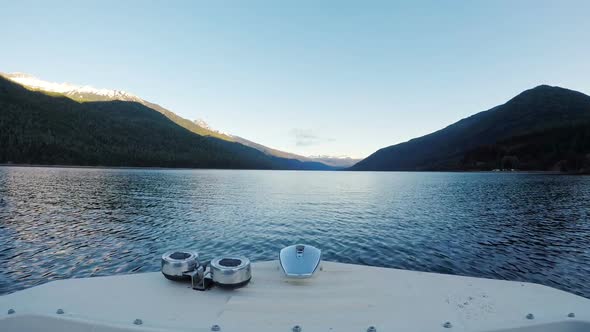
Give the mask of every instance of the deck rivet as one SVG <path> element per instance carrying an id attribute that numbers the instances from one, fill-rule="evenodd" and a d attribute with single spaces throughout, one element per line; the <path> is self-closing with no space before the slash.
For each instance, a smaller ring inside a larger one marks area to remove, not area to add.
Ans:
<path id="1" fill-rule="evenodd" d="M 143 323 L 141 319 L 135 319 L 133 323 L 133 324 L 138 325 L 142 325 Z"/>
<path id="2" fill-rule="evenodd" d="M 370 326 L 367 328 L 367 332 L 376 332 L 377 330 L 375 326 Z"/>
<path id="3" fill-rule="evenodd" d="M 10 314 L 14 314 L 15 312 L 15 310 L 13 309 L 9 309 L 7 313 L 10 315 Z"/>
<path id="4" fill-rule="evenodd" d="M 55 312 L 58 314 L 64 314 L 64 310 L 63 309 L 59 309 Z"/>
<path id="5" fill-rule="evenodd" d="M 571 312 L 573 313 L 569 313 L 568 316 L 570 318 L 574 318 L 575 317 L 575 313 Z"/>
<path id="6" fill-rule="evenodd" d="M 293 326 L 292 331 L 295 332 L 300 332 L 302 331 L 302 327 L 298 325 L 294 325 L 296 326 Z"/>
<path id="7" fill-rule="evenodd" d="M 211 326 L 211 331 L 220 331 L 221 329 L 219 325 L 215 324 Z"/>
<path id="8" fill-rule="evenodd" d="M 526 315 L 526 318 L 530 320 L 534 319 L 534 315 L 531 313 L 530 313 Z"/>
<path id="9" fill-rule="evenodd" d="M 448 322 L 448 321 L 444 323 L 443 326 L 445 328 L 451 328 L 452 326 L 451 322 Z"/>

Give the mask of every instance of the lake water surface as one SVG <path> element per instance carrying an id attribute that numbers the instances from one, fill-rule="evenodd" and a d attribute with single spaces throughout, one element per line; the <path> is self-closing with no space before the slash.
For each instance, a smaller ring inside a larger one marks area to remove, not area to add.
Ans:
<path id="1" fill-rule="evenodd" d="M 282 246 L 302 242 L 322 248 L 324 260 L 481 277 L 536 282 L 590 297 L 590 177 L 502 173 L 412 173 L 184 170 L 107 169 L 0 167 L 0 295 L 56 279 L 159 271 L 159 256 L 165 251 L 176 248 L 197 248 L 206 259 L 218 254 L 241 253 L 254 261 L 276 259 Z"/>

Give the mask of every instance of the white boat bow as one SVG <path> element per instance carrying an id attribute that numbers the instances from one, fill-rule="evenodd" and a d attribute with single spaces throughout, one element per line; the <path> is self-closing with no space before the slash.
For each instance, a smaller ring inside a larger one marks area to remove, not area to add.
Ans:
<path id="1" fill-rule="evenodd" d="M 31 331 L 101 331 L 108 332 L 131 331 L 282 331 L 360 331 L 405 331 L 443 331 L 447 332 L 468 331 L 576 332 L 590 331 L 590 300 L 559 290 L 536 284 L 485 279 L 327 262 L 322 262 L 320 270 L 310 279 L 293 280 L 285 277 L 277 261 L 252 263 L 252 281 L 243 288 L 228 290 L 215 287 L 207 291 L 197 291 L 190 288 L 190 283 L 173 282 L 164 278 L 161 273 L 149 273 L 55 281 L 0 297 L 0 332 Z"/>

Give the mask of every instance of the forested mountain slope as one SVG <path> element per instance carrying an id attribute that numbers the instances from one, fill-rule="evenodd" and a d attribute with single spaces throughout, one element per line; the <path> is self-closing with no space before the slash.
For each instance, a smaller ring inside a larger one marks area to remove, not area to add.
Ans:
<path id="1" fill-rule="evenodd" d="M 296 160 L 271 156 L 250 147 L 209 136 L 201 136 L 181 126 L 159 112 L 139 102 L 127 101 L 109 101 L 79 102 L 63 96 L 54 96 L 27 89 L 0 76 L 0 163 L 102 166 L 137 166 L 262 169 L 325 169 L 330 168 L 320 163 L 307 163 Z"/>
<path id="2" fill-rule="evenodd" d="M 542 85 L 521 93 L 504 104 L 474 115 L 428 135 L 413 139 L 407 142 L 383 148 L 353 166 L 351 170 L 377 170 L 382 171 L 407 170 L 464 170 L 475 169 L 486 170 L 506 167 L 509 159 L 511 168 L 525 168 L 531 170 L 565 169 L 569 171 L 584 171 L 590 148 L 587 126 L 590 122 L 590 97 L 579 92 L 558 87 Z"/>

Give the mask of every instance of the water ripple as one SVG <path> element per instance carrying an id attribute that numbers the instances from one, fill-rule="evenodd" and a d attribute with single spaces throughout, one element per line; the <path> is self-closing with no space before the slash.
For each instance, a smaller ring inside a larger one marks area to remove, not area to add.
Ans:
<path id="1" fill-rule="evenodd" d="M 590 297 L 590 177 L 554 176 L 531 174 L 300 172 L 275 171 L 153 170 L 0 167 L 0 295 L 58 279 L 159 271 L 159 256 L 162 252 L 179 247 L 198 249 L 207 258 L 226 253 L 242 253 L 254 260 L 276 259 L 279 248 L 297 242 L 313 244 L 323 249 L 325 260 L 482 277 L 536 282 Z"/>

